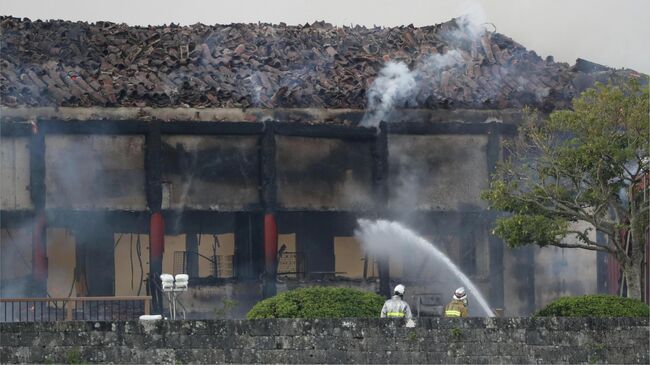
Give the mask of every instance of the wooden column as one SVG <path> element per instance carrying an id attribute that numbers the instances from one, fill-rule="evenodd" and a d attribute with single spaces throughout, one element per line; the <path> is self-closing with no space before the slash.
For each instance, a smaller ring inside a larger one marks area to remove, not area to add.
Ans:
<path id="1" fill-rule="evenodd" d="M 192 233 L 186 233 L 186 240 L 185 244 L 186 256 L 186 272 L 190 278 L 198 277 L 199 275 L 198 265 L 199 261 L 198 251 L 199 249 L 198 242 L 198 238 L 196 234 Z"/>
<path id="2" fill-rule="evenodd" d="M 277 248 L 278 237 L 276 220 L 275 215 L 277 200 L 276 165 L 276 146 L 273 122 L 266 122 L 264 134 L 260 141 L 260 154 L 261 182 L 260 199 L 264 209 L 264 242 L 265 274 L 263 277 L 263 297 L 270 297 L 276 295 L 277 257 Z"/>
<path id="3" fill-rule="evenodd" d="M 235 248 L 235 268 L 235 277 L 239 280 L 258 280 L 260 276 L 265 270 L 264 266 L 263 245 L 263 217 L 260 213 L 241 212 L 235 213 L 234 224 Z"/>
<path id="4" fill-rule="evenodd" d="M 161 182 L 162 168 L 162 144 L 161 137 L 160 122 L 154 122 L 149 125 L 145 140 L 145 157 L 146 195 L 148 208 L 150 213 L 149 238 L 150 259 L 149 262 L 149 275 L 150 291 L 152 298 L 153 313 L 162 313 L 162 294 L 159 289 L 160 285 L 160 275 L 162 272 L 162 263 L 164 248 L 164 221 L 161 213 L 162 199 L 162 186 Z"/>
<path id="5" fill-rule="evenodd" d="M 47 255 L 47 244 L 46 240 L 47 222 L 45 212 L 46 197 L 45 176 L 45 135 L 43 130 L 38 127 L 40 126 L 33 121 L 32 128 L 32 134 L 29 147 L 30 151 L 30 197 L 34 208 L 35 216 L 32 228 L 32 277 L 35 285 L 33 294 L 43 296 L 47 293 L 48 268 Z"/>

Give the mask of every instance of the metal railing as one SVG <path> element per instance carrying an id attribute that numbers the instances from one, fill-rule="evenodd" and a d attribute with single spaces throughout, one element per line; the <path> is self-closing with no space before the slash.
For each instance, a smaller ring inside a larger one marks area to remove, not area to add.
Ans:
<path id="1" fill-rule="evenodd" d="M 0 298 L 0 322 L 40 322 L 86 320 L 101 321 L 126 320 L 138 319 L 140 315 L 150 313 L 151 296 L 116 296 L 114 297 L 81 297 L 59 298 Z"/>
<path id="2" fill-rule="evenodd" d="M 306 272 L 305 255 L 301 252 L 284 252 L 279 258 L 278 262 L 277 273 L 278 276 L 287 276 L 291 275 L 299 278 L 303 278 Z"/>
<path id="3" fill-rule="evenodd" d="M 173 268 L 173 274 L 190 274 L 188 271 L 188 261 L 193 255 L 208 262 L 211 266 L 211 276 L 219 278 L 232 278 L 234 275 L 234 255 L 228 255 L 206 256 L 197 252 L 189 251 L 174 251 Z"/>

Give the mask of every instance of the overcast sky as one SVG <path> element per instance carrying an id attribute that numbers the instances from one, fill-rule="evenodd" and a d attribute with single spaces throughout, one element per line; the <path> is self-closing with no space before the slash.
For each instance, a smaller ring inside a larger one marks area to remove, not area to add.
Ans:
<path id="1" fill-rule="evenodd" d="M 449 20 L 467 10 L 467 1 L 461 0 L 221 0 L 103 0 L 1 0 L 0 13 L 34 19 L 55 19 L 123 22 L 133 25 L 159 25 L 173 22 L 186 25 L 199 22 L 207 24 L 242 22 L 265 22 L 294 24 L 324 20 L 337 25 L 351 24 L 392 26 L 413 24 L 418 26 L 435 24 Z M 542 56 L 553 55 L 557 61 L 573 62 L 579 57 L 617 68 L 626 67 L 650 74 L 650 0 L 482 0 L 474 2 L 480 4 L 488 21 L 495 24 L 498 32 L 505 34 Z"/>

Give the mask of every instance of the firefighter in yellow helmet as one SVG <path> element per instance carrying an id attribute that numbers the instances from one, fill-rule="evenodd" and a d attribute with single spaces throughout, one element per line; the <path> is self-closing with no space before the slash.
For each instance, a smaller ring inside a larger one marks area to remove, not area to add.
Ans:
<path id="1" fill-rule="evenodd" d="M 460 286 L 455 292 L 450 303 L 445 307 L 445 311 L 444 313 L 445 317 L 468 317 L 467 300 L 467 295 L 464 288 Z"/>
<path id="2" fill-rule="evenodd" d="M 404 290 L 405 292 L 405 286 L 399 283 L 394 289 L 394 294 L 392 298 L 386 301 L 381 311 L 381 318 L 405 318 L 409 321 L 412 317 L 412 315 L 409 304 L 403 300 Z"/>

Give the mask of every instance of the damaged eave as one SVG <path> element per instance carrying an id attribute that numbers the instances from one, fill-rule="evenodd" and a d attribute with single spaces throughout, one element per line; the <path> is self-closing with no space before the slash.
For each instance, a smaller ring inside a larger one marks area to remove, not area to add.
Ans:
<path id="1" fill-rule="evenodd" d="M 167 108 L 145 107 L 11 107 L 1 106 L 0 111 L 0 120 L 4 122 L 48 120 L 77 121 L 104 120 L 127 121 L 149 121 L 153 120 L 168 121 L 219 122 L 262 122 L 272 120 L 286 122 L 296 122 L 310 124 L 334 124 L 356 126 L 366 111 L 362 109 L 291 108 L 250 108 L 246 109 L 232 108 Z M 467 123 L 487 123 L 492 122 L 508 124 L 518 124 L 522 116 L 522 111 L 518 109 L 491 110 L 459 109 L 448 110 L 444 109 L 403 109 L 391 115 L 390 123 L 409 122 L 419 122 L 442 123 L 448 122 Z"/>

